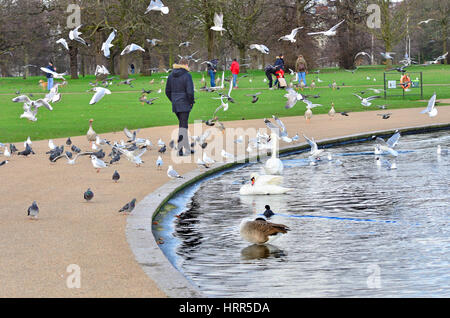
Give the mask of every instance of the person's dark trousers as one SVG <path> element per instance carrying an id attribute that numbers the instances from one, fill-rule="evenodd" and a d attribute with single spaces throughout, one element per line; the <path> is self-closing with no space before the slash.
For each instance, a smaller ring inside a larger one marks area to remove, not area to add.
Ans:
<path id="1" fill-rule="evenodd" d="M 265 73 L 267 78 L 268 78 L 269 84 L 269 88 L 272 88 L 273 83 L 272 72 L 269 71 Z"/>
<path id="2" fill-rule="evenodd" d="M 188 112 L 178 112 L 176 114 L 179 121 L 179 130 L 178 145 L 178 149 L 180 150 L 184 148 L 184 154 L 190 154 L 191 152 L 189 139 L 188 134 L 188 122 L 190 113 Z"/>

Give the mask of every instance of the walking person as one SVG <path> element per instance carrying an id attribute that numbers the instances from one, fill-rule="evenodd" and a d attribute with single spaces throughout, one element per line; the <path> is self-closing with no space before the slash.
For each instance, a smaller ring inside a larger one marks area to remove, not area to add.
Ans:
<path id="1" fill-rule="evenodd" d="M 307 84 L 306 79 L 307 65 L 307 64 L 303 56 L 304 55 L 299 55 L 298 57 L 295 65 L 296 71 L 298 75 L 298 83 L 300 84 L 302 80 L 306 88 Z"/>
<path id="2" fill-rule="evenodd" d="M 217 59 L 214 59 L 207 63 L 207 67 L 208 73 L 210 77 L 210 85 L 211 87 L 215 87 L 216 86 L 215 81 L 215 75 L 217 71 Z"/>
<path id="3" fill-rule="evenodd" d="M 233 88 L 238 88 L 237 83 L 237 79 L 238 75 L 240 72 L 240 66 L 236 59 L 233 59 L 233 61 L 230 68 L 232 74 L 233 80 Z"/>
<path id="4" fill-rule="evenodd" d="M 194 86 L 188 65 L 188 60 L 182 57 L 178 64 L 173 64 L 173 70 L 167 80 L 166 89 L 165 91 L 168 98 L 172 103 L 172 110 L 176 115 L 179 121 L 178 155 L 183 156 L 189 155 L 192 153 L 188 136 L 188 124 L 189 116 L 195 102 L 194 95 Z"/>
<path id="5" fill-rule="evenodd" d="M 52 74 L 48 73 L 46 73 L 47 81 L 47 89 L 49 92 L 52 88 L 54 83 L 54 79 Z M 48 66 L 46 68 L 54 72 L 56 72 L 56 68 L 54 67 L 52 62 L 50 61 L 48 64 Z"/>

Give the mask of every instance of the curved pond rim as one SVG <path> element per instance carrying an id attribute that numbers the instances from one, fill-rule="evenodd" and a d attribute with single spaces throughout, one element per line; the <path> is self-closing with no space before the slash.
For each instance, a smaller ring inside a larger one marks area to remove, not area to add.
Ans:
<path id="1" fill-rule="evenodd" d="M 233 162 L 217 164 L 207 170 L 195 169 L 183 175 L 183 179 L 171 180 L 150 194 L 138 203 L 134 211 L 127 217 L 126 234 L 127 240 L 136 260 L 150 279 L 170 298 L 202 298 L 206 297 L 194 284 L 172 265 L 160 248 L 153 234 L 152 225 L 154 219 L 171 199 L 185 189 L 207 179 L 231 170 L 237 169 L 245 165 L 255 163 L 271 154 L 261 156 L 257 155 L 240 158 Z M 325 139 L 316 141 L 319 147 L 324 149 L 348 144 L 360 143 L 370 141 L 375 136 L 385 138 L 398 131 L 403 135 L 424 134 L 444 130 L 450 130 L 450 123 L 400 128 L 376 131 Z M 311 147 L 306 143 L 300 143 L 293 146 L 281 147 L 278 153 L 280 157 L 297 154 L 307 151 Z"/>

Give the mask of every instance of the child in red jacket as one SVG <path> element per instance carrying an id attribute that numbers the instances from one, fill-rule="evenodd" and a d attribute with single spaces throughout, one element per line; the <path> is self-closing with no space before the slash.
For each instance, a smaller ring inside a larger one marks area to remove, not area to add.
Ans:
<path id="1" fill-rule="evenodd" d="M 285 81 L 280 81 L 280 79 L 284 79 L 284 74 L 285 74 L 284 70 L 280 68 L 279 70 L 275 72 L 278 82 L 278 88 L 283 87 L 285 87 Z M 281 82 L 283 83 L 280 83 Z"/>
<path id="2" fill-rule="evenodd" d="M 233 87 L 236 88 L 237 88 L 237 77 L 240 71 L 240 67 L 239 64 L 236 59 L 233 59 L 233 61 L 231 65 L 230 69 L 232 73 L 233 79 Z"/>

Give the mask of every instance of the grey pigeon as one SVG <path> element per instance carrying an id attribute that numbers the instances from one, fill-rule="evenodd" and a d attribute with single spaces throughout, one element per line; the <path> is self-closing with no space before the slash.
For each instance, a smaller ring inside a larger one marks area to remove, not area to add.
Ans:
<path id="1" fill-rule="evenodd" d="M 130 213 L 134 210 L 136 201 L 135 197 L 131 202 L 127 203 L 123 208 L 118 211 L 119 212 Z"/>
<path id="2" fill-rule="evenodd" d="M 37 218 L 37 217 L 39 213 L 39 209 L 37 205 L 36 201 L 33 201 L 32 205 L 28 208 L 27 212 L 29 217 Z"/>
<path id="3" fill-rule="evenodd" d="M 18 151 L 14 144 L 10 144 L 10 150 L 11 154 L 12 154 Z"/>
<path id="4" fill-rule="evenodd" d="M 119 181 L 120 177 L 120 175 L 117 170 L 116 170 L 113 175 L 112 178 L 112 180 L 116 183 Z"/>
<path id="5" fill-rule="evenodd" d="M 72 142 L 70 136 L 66 141 L 66 145 L 70 146 L 71 144 L 72 146 Z"/>
<path id="6" fill-rule="evenodd" d="M 93 199 L 94 195 L 94 194 L 90 188 L 88 188 L 86 192 L 84 194 L 84 199 L 87 201 L 89 201 Z"/>
<path id="7" fill-rule="evenodd" d="M 18 155 L 27 156 L 31 154 L 35 154 L 31 147 L 30 148 L 29 144 L 26 144 L 26 149 L 24 151 L 20 152 L 18 152 Z"/>

